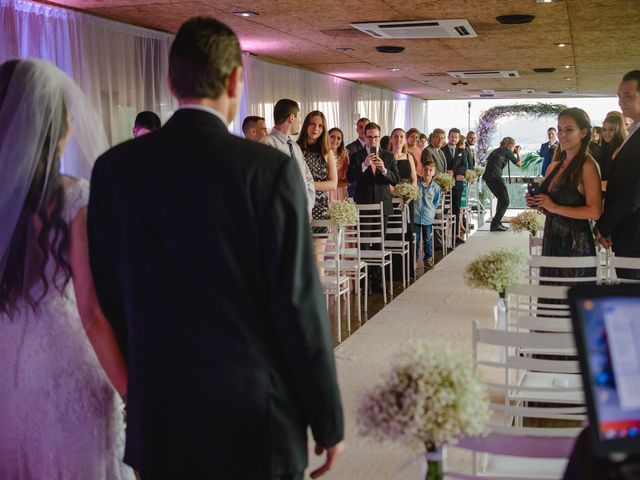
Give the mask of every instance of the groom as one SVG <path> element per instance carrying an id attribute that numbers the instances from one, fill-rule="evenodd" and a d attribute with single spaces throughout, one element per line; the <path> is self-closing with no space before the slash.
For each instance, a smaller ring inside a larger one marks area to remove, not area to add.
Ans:
<path id="1" fill-rule="evenodd" d="M 302 479 L 307 462 L 307 427 L 311 427 L 318 453 L 326 450 L 326 462 L 311 475 L 315 478 L 327 471 L 343 448 L 343 414 L 337 383 L 329 326 L 311 246 L 302 179 L 297 165 L 291 158 L 270 147 L 232 136 L 226 128 L 238 110 L 242 88 L 241 50 L 235 33 L 213 18 L 196 17 L 182 25 L 170 50 L 169 82 L 181 106 L 163 128 L 117 146 L 98 159 L 93 171 L 88 220 L 91 262 L 100 304 L 126 344 L 129 373 L 125 462 L 139 470 L 143 479 Z"/>

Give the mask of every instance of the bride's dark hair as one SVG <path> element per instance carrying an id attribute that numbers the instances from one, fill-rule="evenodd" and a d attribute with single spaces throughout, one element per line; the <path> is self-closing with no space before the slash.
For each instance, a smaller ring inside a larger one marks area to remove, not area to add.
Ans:
<path id="1" fill-rule="evenodd" d="M 60 170 L 60 153 L 58 145 L 68 132 L 67 106 L 62 99 L 62 104 L 56 110 L 58 118 L 53 120 L 62 125 L 56 139 L 52 137 L 51 126 L 53 122 L 47 126 L 47 133 L 29 189 L 9 244 L 4 272 L 0 281 L 0 313 L 6 313 L 10 318 L 15 314 L 18 300 L 23 297 L 34 310 L 51 287 L 45 273 L 50 256 L 54 261 L 53 287 L 61 292 L 70 279 L 71 269 L 67 255 L 69 244 L 69 228 L 62 216 L 64 201 L 64 192 Z M 11 60 L 0 65 L 0 111 L 2 110 L 13 74 L 20 61 Z M 34 298 L 31 289 L 39 281 L 43 282 L 40 294 Z M 48 169 L 48 156 L 53 146 L 55 151 Z M 19 142 L 29 141 L 28 137 L 13 140 Z M 41 227 L 35 235 L 36 223 Z"/>

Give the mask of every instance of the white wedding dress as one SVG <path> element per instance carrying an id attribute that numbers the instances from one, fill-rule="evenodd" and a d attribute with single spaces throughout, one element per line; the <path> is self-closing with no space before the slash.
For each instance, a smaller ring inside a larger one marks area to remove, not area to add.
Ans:
<path id="1" fill-rule="evenodd" d="M 49 289 L 35 311 L 22 305 L 19 313 L 12 319 L 0 314 L 0 480 L 107 480 L 134 479 L 133 471 L 122 462 L 124 441 L 123 405 L 99 363 L 85 332 L 78 313 L 72 281 L 67 282 L 62 294 L 52 284 L 53 264 L 50 260 L 47 270 Z M 65 201 L 63 217 L 69 226 L 80 208 L 88 204 L 88 183 L 82 179 L 65 188 Z"/>

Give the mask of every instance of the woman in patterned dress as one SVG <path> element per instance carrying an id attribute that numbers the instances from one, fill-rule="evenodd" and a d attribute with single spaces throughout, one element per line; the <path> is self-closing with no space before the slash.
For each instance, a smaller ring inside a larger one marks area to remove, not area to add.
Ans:
<path id="1" fill-rule="evenodd" d="M 328 219 L 328 193 L 337 188 L 337 169 L 335 157 L 329 146 L 326 117 L 319 111 L 312 111 L 306 117 L 303 123 L 299 137 L 297 141 L 303 151 L 305 159 L 314 179 L 314 185 L 316 192 L 316 196 L 311 217 L 315 220 L 323 220 Z M 316 238 L 314 242 L 314 250 L 319 261 L 323 261 L 326 239 Z M 321 230 L 315 229 L 315 233 L 323 233 L 327 229 Z"/>

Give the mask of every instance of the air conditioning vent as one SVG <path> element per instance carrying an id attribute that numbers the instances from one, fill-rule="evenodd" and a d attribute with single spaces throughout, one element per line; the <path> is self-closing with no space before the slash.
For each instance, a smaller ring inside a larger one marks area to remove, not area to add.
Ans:
<path id="1" fill-rule="evenodd" d="M 473 29 L 468 21 L 463 19 L 455 19 L 453 20 L 427 20 L 405 21 L 378 22 L 356 23 L 351 24 L 352 27 L 377 38 L 392 38 L 429 39 L 454 38 L 470 38 L 477 37 L 476 33 Z"/>
<path id="2" fill-rule="evenodd" d="M 456 71 L 452 72 L 446 72 L 450 75 L 456 78 L 472 79 L 477 78 L 514 78 L 519 77 L 519 73 L 516 71 Z"/>

